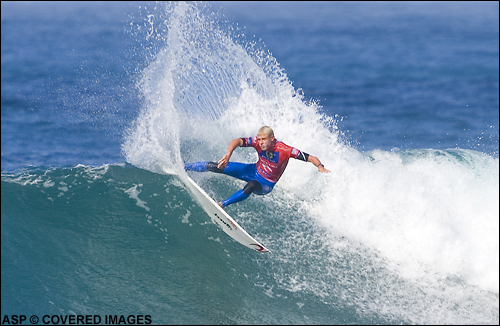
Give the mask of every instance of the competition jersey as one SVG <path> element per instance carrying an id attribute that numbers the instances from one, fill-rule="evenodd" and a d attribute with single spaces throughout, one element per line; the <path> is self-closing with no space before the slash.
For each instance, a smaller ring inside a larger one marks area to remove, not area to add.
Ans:
<path id="1" fill-rule="evenodd" d="M 257 137 L 249 137 L 247 138 L 241 138 L 243 141 L 243 147 L 254 147 L 259 155 L 259 159 L 256 164 L 257 172 L 265 179 L 273 183 L 277 182 L 283 173 L 286 167 L 290 157 L 297 159 L 302 160 L 307 162 L 309 155 L 293 147 L 287 145 L 281 141 L 275 140 L 274 145 L 270 150 L 266 151 L 262 150 L 257 141 Z"/>

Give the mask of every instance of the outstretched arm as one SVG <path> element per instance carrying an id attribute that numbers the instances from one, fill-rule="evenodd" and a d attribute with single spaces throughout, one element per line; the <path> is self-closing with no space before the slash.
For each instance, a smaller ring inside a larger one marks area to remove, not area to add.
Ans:
<path id="1" fill-rule="evenodd" d="M 228 163 L 233 151 L 238 147 L 243 145 L 243 140 L 240 138 L 236 138 L 238 139 L 233 139 L 228 146 L 227 152 L 226 153 L 218 162 L 218 168 L 221 169 L 225 169 Z"/>
<path id="2" fill-rule="evenodd" d="M 309 154 L 308 161 L 309 162 L 310 162 L 316 166 L 320 172 L 325 173 L 329 173 L 330 171 L 324 167 L 324 166 L 317 157 L 310 155 Z"/>

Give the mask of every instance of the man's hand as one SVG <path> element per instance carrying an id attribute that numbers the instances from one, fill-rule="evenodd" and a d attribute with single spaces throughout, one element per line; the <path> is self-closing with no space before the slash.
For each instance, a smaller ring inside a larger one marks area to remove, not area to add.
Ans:
<path id="1" fill-rule="evenodd" d="M 309 154 L 308 161 L 309 162 L 310 162 L 317 167 L 320 172 L 325 173 L 329 173 L 330 171 L 324 167 L 324 166 L 319 160 L 317 157 L 310 155 Z"/>
<path id="2" fill-rule="evenodd" d="M 231 154 L 227 153 L 218 161 L 218 168 L 224 170 L 227 165 L 231 156 Z"/>
<path id="3" fill-rule="evenodd" d="M 318 170 L 323 173 L 330 173 L 331 171 L 327 169 L 321 164 L 318 166 Z"/>

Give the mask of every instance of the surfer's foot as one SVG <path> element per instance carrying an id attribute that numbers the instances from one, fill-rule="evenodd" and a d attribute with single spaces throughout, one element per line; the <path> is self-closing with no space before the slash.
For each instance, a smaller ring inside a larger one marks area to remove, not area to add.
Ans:
<path id="1" fill-rule="evenodd" d="M 224 208 L 222 204 L 222 202 L 218 202 L 218 204 L 223 210 Z"/>

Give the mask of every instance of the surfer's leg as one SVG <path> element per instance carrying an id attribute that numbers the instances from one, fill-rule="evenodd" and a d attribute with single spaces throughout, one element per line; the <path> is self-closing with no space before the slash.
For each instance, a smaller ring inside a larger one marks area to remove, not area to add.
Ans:
<path id="1" fill-rule="evenodd" d="M 242 189 L 233 194 L 232 196 L 225 200 L 221 202 L 223 207 L 242 201 L 246 199 L 250 196 L 251 193 L 256 192 L 262 192 L 262 187 L 261 185 L 258 181 L 254 180 L 249 181 L 246 186 Z"/>
<path id="2" fill-rule="evenodd" d="M 206 163 L 208 162 L 196 162 L 192 163 L 185 163 L 184 165 L 184 169 L 188 171 L 205 172 L 207 171 L 206 167 Z"/>
<path id="3" fill-rule="evenodd" d="M 228 206 L 229 205 L 242 201 L 248 198 L 250 194 L 245 194 L 242 189 L 235 193 L 227 199 L 221 202 L 223 208 Z"/>
<path id="4" fill-rule="evenodd" d="M 222 173 L 239 179 L 248 182 L 255 179 L 255 164 L 250 164 L 235 162 L 229 162 L 225 169 L 218 169 L 218 162 L 201 161 L 203 162 L 188 163 L 184 164 L 184 169 L 189 171 L 202 172 L 206 172 L 208 171 L 218 173 Z"/>
<path id="5" fill-rule="evenodd" d="M 224 170 L 220 169 L 217 167 L 217 163 L 215 162 L 201 161 L 203 162 L 199 162 L 189 163 L 184 164 L 184 169 L 189 171 L 202 172 L 207 172 L 207 171 L 219 173 L 223 173 Z"/>
<path id="6" fill-rule="evenodd" d="M 225 174 L 241 180 L 249 182 L 253 180 L 254 180 L 256 166 L 255 163 L 251 164 L 242 163 L 236 162 L 229 162 L 223 172 L 223 174 Z"/>

